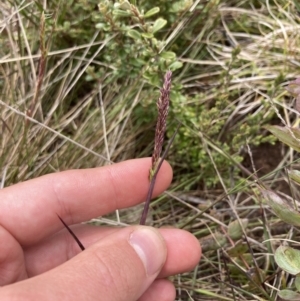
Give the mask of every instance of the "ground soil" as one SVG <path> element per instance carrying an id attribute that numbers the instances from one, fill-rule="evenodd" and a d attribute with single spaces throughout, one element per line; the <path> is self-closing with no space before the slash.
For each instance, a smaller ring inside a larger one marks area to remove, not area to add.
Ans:
<path id="1" fill-rule="evenodd" d="M 273 145 L 269 143 L 264 143 L 257 146 L 251 147 L 252 156 L 256 171 L 259 178 L 267 175 L 273 172 L 277 169 L 283 159 L 286 152 L 286 147 L 282 143 L 278 142 Z M 284 179 L 279 180 L 283 177 L 279 175 L 279 178 L 276 182 L 276 190 L 290 195 L 290 188 L 288 184 Z M 249 154 L 246 154 L 242 165 L 248 169 L 249 171 L 253 172 L 253 168 Z M 284 176 L 285 171 L 281 169 L 280 173 Z"/>

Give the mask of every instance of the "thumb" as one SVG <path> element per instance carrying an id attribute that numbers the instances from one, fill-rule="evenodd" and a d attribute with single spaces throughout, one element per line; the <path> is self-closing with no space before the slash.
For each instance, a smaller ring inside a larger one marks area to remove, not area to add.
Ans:
<path id="1" fill-rule="evenodd" d="M 78 255 L 62 265 L 48 272 L 33 278 L 11 285 L 1 288 L 0 294 L 1 300 L 50 300 L 70 300 L 74 301 L 79 300 L 85 300 L 130 301 L 137 300 L 146 290 L 156 278 L 165 262 L 167 254 L 166 244 L 158 231 L 150 227 L 138 226 L 136 227 L 128 227 L 107 236 Z"/>

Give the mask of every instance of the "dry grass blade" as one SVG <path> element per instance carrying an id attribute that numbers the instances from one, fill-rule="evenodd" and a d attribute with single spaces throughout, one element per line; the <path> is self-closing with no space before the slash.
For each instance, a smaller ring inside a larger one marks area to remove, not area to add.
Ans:
<path id="1" fill-rule="evenodd" d="M 45 16 L 44 11 L 41 16 L 40 25 L 40 36 L 39 34 L 40 42 L 40 48 L 41 56 L 39 60 L 38 72 L 38 76 L 35 90 L 30 109 L 29 108 L 28 115 L 33 118 L 36 106 L 42 85 L 45 73 L 46 63 L 47 51 L 45 43 Z"/>

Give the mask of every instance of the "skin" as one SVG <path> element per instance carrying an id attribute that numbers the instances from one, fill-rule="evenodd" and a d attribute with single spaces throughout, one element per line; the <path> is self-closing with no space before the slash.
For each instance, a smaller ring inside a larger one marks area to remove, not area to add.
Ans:
<path id="1" fill-rule="evenodd" d="M 0 191 L 0 283 L 0 300 L 23 300 L 75 300 L 158 301 L 175 300 L 175 288 L 167 277 L 193 269 L 200 262 L 201 248 L 195 237 L 188 232 L 176 229 L 157 229 L 141 226 L 134 226 L 123 228 L 95 227 L 79 223 L 116 210 L 133 206 L 144 201 L 149 185 L 149 169 L 152 159 L 147 158 L 127 161 L 109 166 L 99 168 L 80 170 L 72 170 L 51 174 L 6 188 Z M 131 238 L 142 230 L 154 239 L 147 249 L 150 256 L 152 269 L 155 261 L 158 268 L 151 274 L 132 246 Z M 172 169 L 168 163 L 164 162 L 158 175 L 154 195 L 158 195 L 168 187 L 172 178 Z M 57 214 L 69 225 L 86 248 L 83 253 L 58 218 Z"/>

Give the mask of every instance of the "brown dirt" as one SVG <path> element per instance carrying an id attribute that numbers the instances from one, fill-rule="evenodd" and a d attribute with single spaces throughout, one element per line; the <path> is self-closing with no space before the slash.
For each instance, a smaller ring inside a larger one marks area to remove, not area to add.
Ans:
<path id="1" fill-rule="evenodd" d="M 279 142 L 273 145 L 269 143 L 264 143 L 256 147 L 251 147 L 252 156 L 254 163 L 255 168 L 257 172 L 258 177 L 262 177 L 268 174 L 273 172 L 277 168 L 284 156 L 285 152 L 285 146 Z M 290 188 L 287 182 L 283 180 L 276 180 L 276 190 L 290 195 Z M 251 172 L 253 172 L 253 168 L 249 154 L 247 154 L 242 164 L 246 168 Z M 278 172 L 282 174 L 286 171 L 282 170 Z"/>

